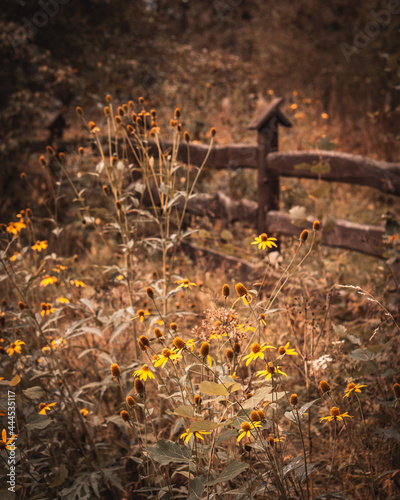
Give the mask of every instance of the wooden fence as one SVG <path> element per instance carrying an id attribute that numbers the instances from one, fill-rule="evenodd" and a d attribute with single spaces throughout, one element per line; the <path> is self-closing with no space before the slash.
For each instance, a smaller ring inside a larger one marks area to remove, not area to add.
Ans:
<path id="1" fill-rule="evenodd" d="M 300 234 L 301 229 L 292 224 L 290 216 L 279 211 L 280 191 L 280 176 L 319 179 L 332 182 L 339 182 L 375 188 L 386 194 L 400 196 L 400 163 L 387 163 L 358 155 L 320 150 L 316 151 L 278 152 L 278 125 L 290 127 L 291 123 L 278 108 L 284 99 L 276 98 L 265 110 L 262 114 L 251 121 L 248 128 L 257 131 L 258 145 L 239 144 L 217 145 L 212 148 L 207 161 L 207 168 L 222 169 L 248 168 L 257 170 L 258 203 L 245 200 L 235 201 L 220 193 L 213 196 L 203 194 L 195 198 L 190 204 L 188 208 L 195 213 L 224 218 L 231 222 L 236 220 L 255 225 L 259 233 L 266 232 L 295 236 Z M 333 228 L 322 228 L 321 244 L 348 249 L 379 257 L 383 255 L 383 239 L 385 232 L 384 226 L 371 226 L 338 220 Z M 178 152 L 178 160 L 186 162 L 189 148 L 191 165 L 201 166 L 210 148 L 206 145 L 189 143 L 181 146 Z M 173 143 L 166 141 L 161 145 L 165 149 L 170 148 Z M 303 227 L 312 227 L 313 220 L 309 218 Z M 156 146 L 150 143 L 150 152 Z"/>

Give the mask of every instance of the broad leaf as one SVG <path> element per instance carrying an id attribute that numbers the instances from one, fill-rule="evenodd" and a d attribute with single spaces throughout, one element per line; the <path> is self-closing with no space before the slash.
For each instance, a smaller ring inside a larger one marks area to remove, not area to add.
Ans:
<path id="1" fill-rule="evenodd" d="M 207 477 L 205 475 L 201 475 L 203 476 L 195 477 L 190 483 L 188 495 L 188 496 L 187 500 L 200 500 L 202 496 L 202 494 Z"/>
<path id="2" fill-rule="evenodd" d="M 245 401 L 242 405 L 243 409 L 248 409 L 256 407 L 263 401 L 265 400 L 268 395 L 270 395 L 270 394 L 272 390 L 272 386 L 267 386 L 256 390 L 252 397 Z"/>
<path id="3" fill-rule="evenodd" d="M 233 460 L 222 472 L 215 480 L 210 481 L 205 484 L 211 486 L 219 483 L 228 481 L 233 479 L 240 474 L 246 470 L 250 466 L 246 463 L 235 460 Z"/>
<path id="4" fill-rule="evenodd" d="M 194 408 L 191 406 L 187 405 L 183 405 L 178 407 L 174 410 L 172 411 L 167 411 L 168 414 L 181 416 L 184 417 L 189 417 L 189 418 L 194 416 Z"/>
<path id="5" fill-rule="evenodd" d="M 204 381 L 200 383 L 199 390 L 203 393 L 212 396 L 226 396 L 233 392 L 242 389 L 239 385 L 234 382 L 224 384 L 220 384 L 213 382 L 208 381 Z"/>
<path id="6" fill-rule="evenodd" d="M 26 389 L 22 391 L 23 394 L 30 399 L 35 399 L 43 397 L 45 395 L 45 391 L 40 387 L 39 386 L 35 386 Z"/>
<path id="7" fill-rule="evenodd" d="M 195 422 L 194 422 L 190 425 L 189 430 L 189 432 L 207 431 L 211 431 L 223 426 L 228 425 L 229 421 L 222 423 L 215 422 L 208 420 L 200 420 Z"/>
<path id="8" fill-rule="evenodd" d="M 147 448 L 147 452 L 151 458 L 162 465 L 167 465 L 171 463 L 185 463 L 190 461 L 191 455 L 190 450 L 185 447 L 182 448 L 177 444 L 171 441 L 160 440 L 154 445 Z"/>
<path id="9" fill-rule="evenodd" d="M 348 333 L 346 328 L 342 325 L 333 325 L 333 328 L 336 334 L 338 334 L 340 337 L 345 338 L 354 344 L 361 346 L 361 340 L 357 337 L 354 335 Z"/>
<path id="10" fill-rule="evenodd" d="M 26 426 L 27 430 L 38 429 L 43 429 L 47 427 L 51 422 L 50 418 L 45 415 L 35 414 L 34 414 L 32 418 L 31 417 Z"/>

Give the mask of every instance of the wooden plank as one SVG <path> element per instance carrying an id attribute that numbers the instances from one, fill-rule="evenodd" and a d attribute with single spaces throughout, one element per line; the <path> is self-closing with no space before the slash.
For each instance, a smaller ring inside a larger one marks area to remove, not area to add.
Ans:
<path id="1" fill-rule="evenodd" d="M 270 102 L 262 112 L 252 119 L 247 128 L 251 130 L 258 130 L 262 128 L 268 120 L 270 120 L 274 114 L 277 110 L 284 99 L 281 97 L 279 98 L 277 97 Z"/>
<path id="2" fill-rule="evenodd" d="M 303 178 L 312 178 L 316 179 L 319 177 L 318 173 L 305 168 L 299 169 L 295 167 L 304 163 L 315 165 L 321 161 L 328 161 L 331 169 L 329 173 L 322 174 L 320 179 L 332 182 L 341 182 L 372 187 L 385 193 L 400 196 L 400 163 L 390 163 L 379 161 L 369 158 L 363 156 L 337 152 L 318 151 L 312 152 L 308 151 L 302 152 L 285 151 L 287 152 L 276 152 L 268 154 L 268 166 L 271 171 L 283 176 Z"/>
<path id="3" fill-rule="evenodd" d="M 350 222 L 343 220 L 338 220 L 336 225 L 333 229 L 325 231 L 322 226 L 320 233 L 320 244 L 328 246 L 342 248 L 359 252 L 377 257 L 383 257 L 383 252 L 382 241 L 385 234 L 384 227 L 364 225 Z M 267 224 L 271 231 L 290 236 L 299 236 L 303 228 L 300 228 L 292 224 L 290 216 L 281 212 L 272 211 L 267 214 Z M 311 229 L 314 219 L 308 216 L 305 228 Z"/>
<path id="4" fill-rule="evenodd" d="M 257 161 L 257 145 L 242 144 L 238 144 L 218 145 L 214 145 L 211 150 L 206 165 L 207 168 L 222 169 L 231 168 L 229 169 L 247 168 L 256 169 L 258 164 Z M 188 159 L 188 149 L 189 151 L 190 163 L 197 166 L 201 166 L 206 156 L 209 149 L 209 145 L 195 143 L 191 142 L 187 144 L 181 141 L 177 155 L 177 160 L 186 163 Z M 162 141 L 161 146 L 164 152 L 172 149 L 173 141 Z M 151 154 L 157 155 L 157 150 L 156 143 L 150 140 L 148 144 Z M 128 158 L 133 162 L 133 158 Z"/>

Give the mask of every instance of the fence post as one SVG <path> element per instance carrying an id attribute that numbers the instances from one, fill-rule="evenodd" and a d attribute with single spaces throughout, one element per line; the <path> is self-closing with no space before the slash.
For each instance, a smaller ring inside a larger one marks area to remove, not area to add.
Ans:
<path id="1" fill-rule="evenodd" d="M 252 120 L 248 126 L 248 129 L 257 130 L 258 154 L 258 176 L 257 180 L 258 186 L 258 204 L 257 227 L 259 234 L 268 231 L 266 222 L 268 210 L 279 210 L 279 193 L 280 189 L 279 182 L 279 176 L 270 172 L 268 168 L 268 154 L 274 151 L 278 151 L 278 124 L 288 127 L 292 127 L 291 123 L 279 109 L 280 104 L 283 102 L 283 98 L 276 98 L 269 104 L 263 112 Z"/>

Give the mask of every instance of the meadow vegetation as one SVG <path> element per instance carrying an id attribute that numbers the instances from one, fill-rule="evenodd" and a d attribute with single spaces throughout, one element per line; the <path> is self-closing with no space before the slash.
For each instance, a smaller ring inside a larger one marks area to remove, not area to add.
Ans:
<path id="1" fill-rule="evenodd" d="M 312 231 L 302 230 L 299 239 L 274 237 L 237 225 L 222 229 L 190 212 L 190 202 L 196 194 L 206 163 L 198 167 L 176 161 L 177 147 L 193 140 L 184 126 L 184 111 L 177 107 L 164 124 L 143 98 L 118 105 L 107 94 L 102 116 L 94 121 L 79 106 L 76 111 L 88 141 L 73 154 L 57 153 L 50 145 L 37 161 L 47 187 L 41 204 L 22 207 L 13 219 L 1 224 L 1 338 L 2 434 L 0 457 L 4 465 L 15 454 L 16 492 L 19 498 L 234 499 L 326 499 L 395 499 L 400 495 L 399 432 L 399 353 L 398 278 L 395 267 L 377 260 L 322 248 L 318 239 L 325 226 L 315 219 Z M 191 262 L 184 252 L 184 241 L 223 240 L 227 251 L 238 251 L 258 265 L 258 275 L 239 279 L 239 269 L 216 269 L 207 259 Z M 387 237 L 386 251 L 393 264 L 399 249 L 396 234 Z M 5 467 L 1 471 L 3 498 L 13 498 Z M 21 186 L 28 192 L 37 190 L 28 171 L 21 174 Z M 219 133 L 210 122 L 206 135 L 211 149 Z M 159 144 L 163 137 L 172 138 L 173 146 L 165 153 Z M 10 391 L 15 394 L 15 416 L 10 427 Z M 323 211 L 323 201 L 309 205 L 311 210 Z M 149 156 L 149 141 L 156 145 L 156 155 Z"/>

